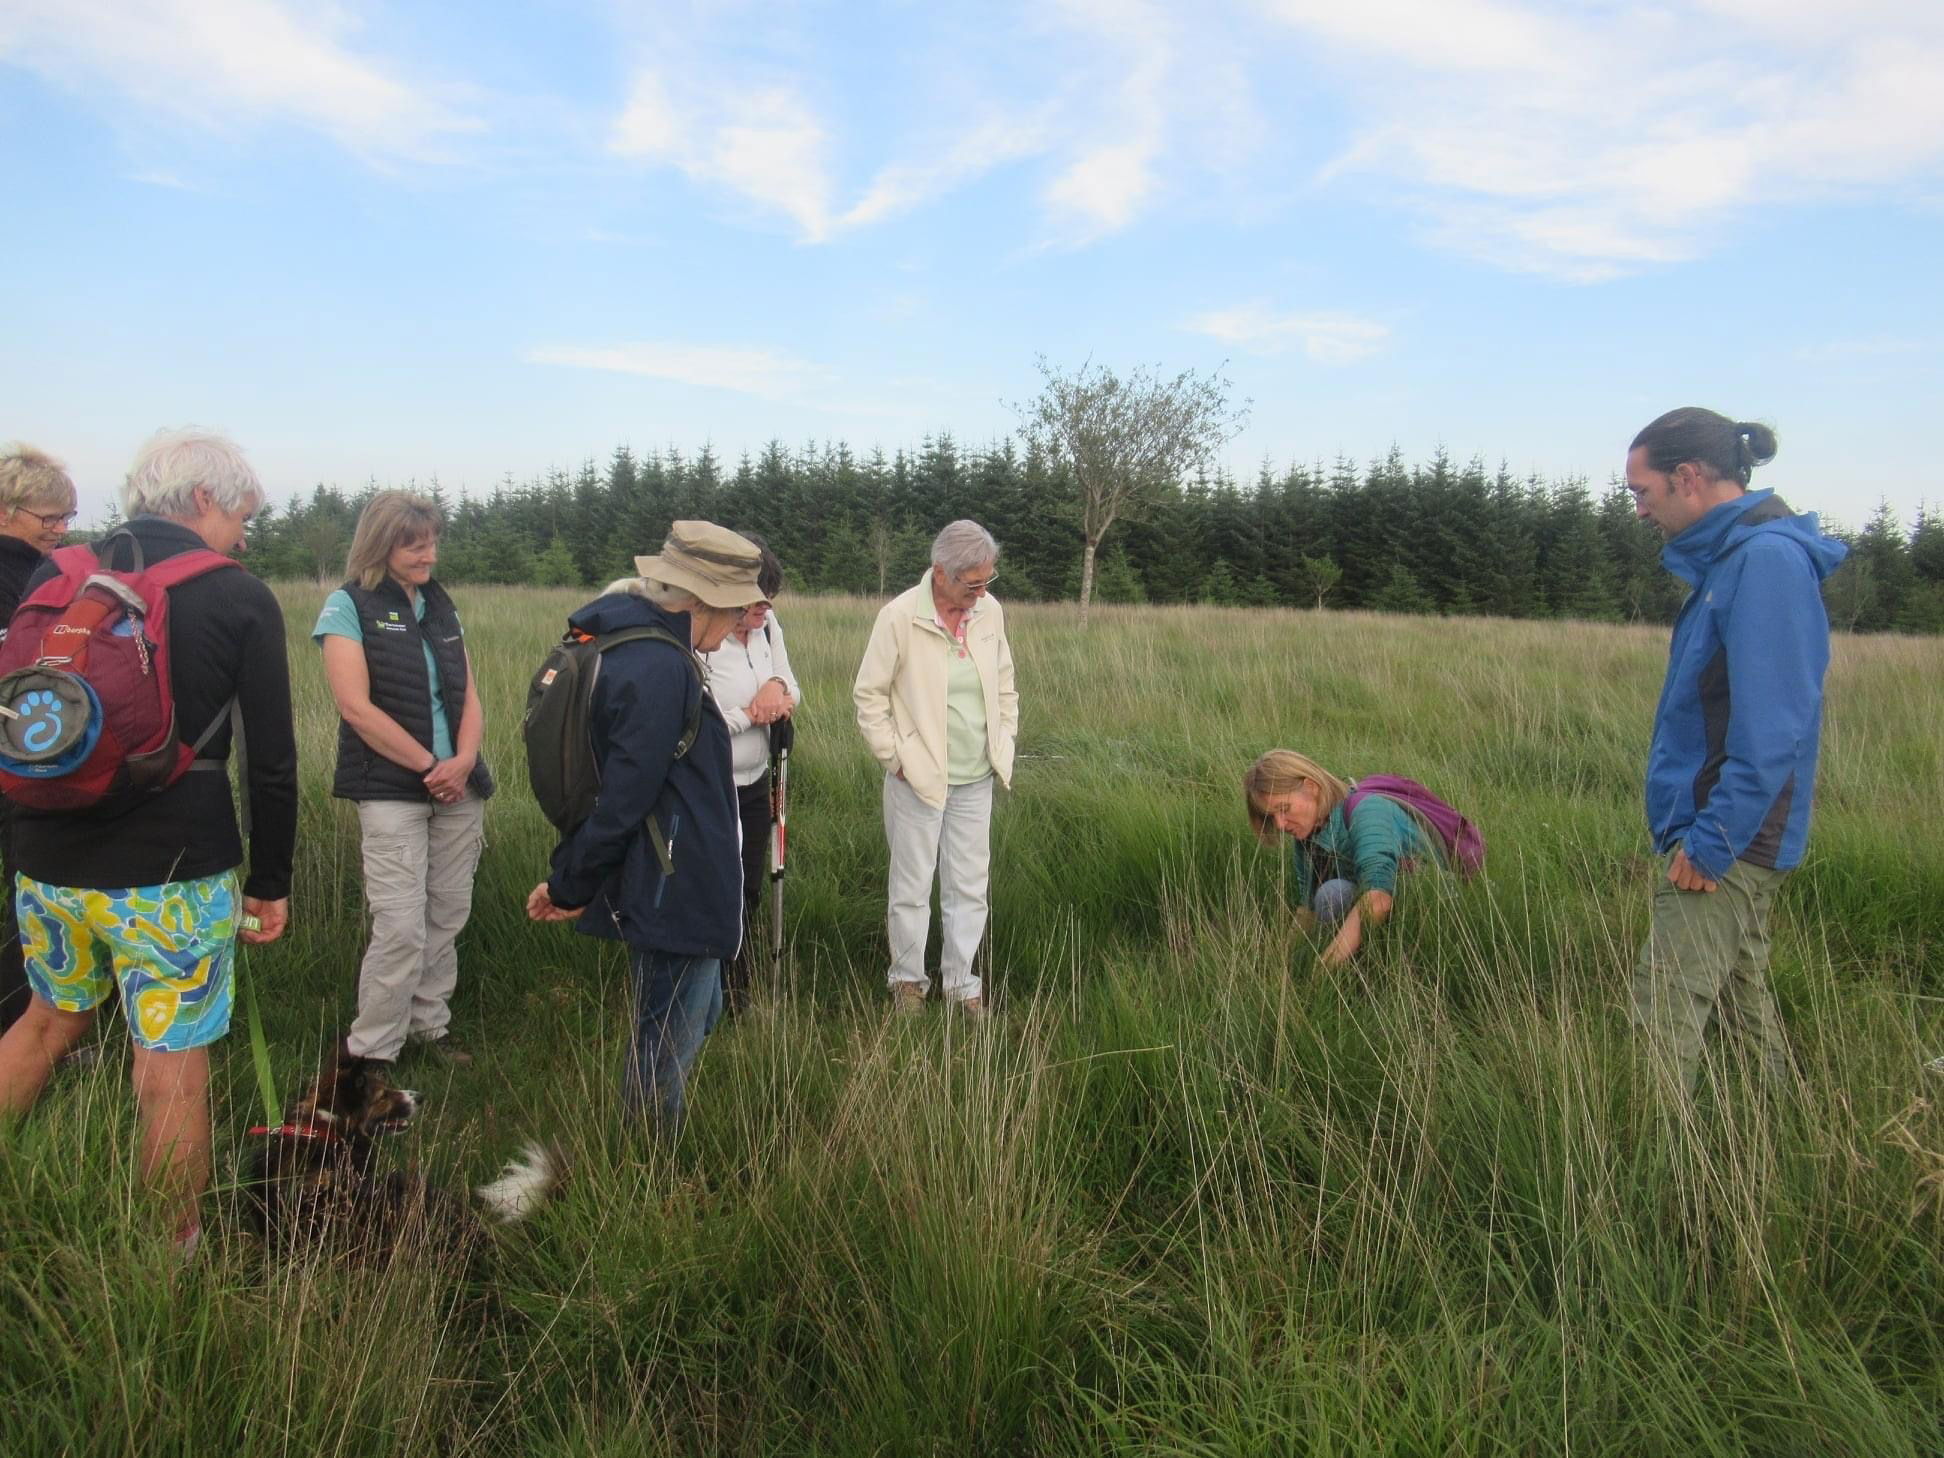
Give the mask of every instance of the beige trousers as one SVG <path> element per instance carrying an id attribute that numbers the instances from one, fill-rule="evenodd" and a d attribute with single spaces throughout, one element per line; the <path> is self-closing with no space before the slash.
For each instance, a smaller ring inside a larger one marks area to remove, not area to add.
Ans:
<path id="1" fill-rule="evenodd" d="M 358 805 L 366 902 L 372 931 L 359 976 L 357 1017 L 347 1039 L 352 1054 L 394 1060 L 409 1037 L 424 1039 L 443 1037 L 450 1019 L 448 1001 L 459 979 L 455 940 L 469 917 L 475 871 L 483 845 L 484 802 L 470 793 L 456 803 L 372 801 Z"/>

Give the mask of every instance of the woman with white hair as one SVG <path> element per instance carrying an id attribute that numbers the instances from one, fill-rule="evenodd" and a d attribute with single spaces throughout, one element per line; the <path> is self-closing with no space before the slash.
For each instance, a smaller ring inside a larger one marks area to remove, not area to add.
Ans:
<path id="1" fill-rule="evenodd" d="M 6 625 L 24 594 L 28 580 L 63 539 L 76 511 L 76 487 L 62 464 L 33 446 L 15 443 L 0 450 L 0 639 L 4 639 Z M 11 850 L 11 802 L 0 799 L 0 861 L 4 866 L 4 911 L 0 911 L 0 1033 L 10 1026 L 26 1008 L 29 996 L 12 895 L 14 868 Z"/>
<path id="2" fill-rule="evenodd" d="M 175 713 L 182 741 L 194 745 L 198 768 L 157 790 L 116 795 L 89 810 L 15 810 L 16 904 L 33 995 L 27 1010 L 0 1040 L 0 1119 L 32 1106 L 53 1067 L 83 1035 L 117 986 L 133 1043 L 129 1064 L 140 1116 L 140 1166 L 144 1181 L 174 1203 L 178 1248 L 192 1250 L 200 1235 L 199 1200 L 210 1179 L 209 1047 L 227 1034 L 233 1000 L 235 942 L 273 942 L 286 928 L 296 830 L 297 783 L 284 621 L 272 590 L 236 564 L 216 563 L 170 587 L 165 632 Z M 264 490 L 240 448 L 220 435 L 187 430 L 158 433 L 138 453 L 121 490 L 126 523 L 90 549 L 103 568 L 128 573 L 204 550 L 225 556 L 239 549 Z M 239 828 L 227 766 L 237 720 L 247 743 L 248 846 Z M 51 561 L 29 583 L 29 596 L 56 572 Z"/>
<path id="3" fill-rule="evenodd" d="M 988 919 L 990 821 L 994 780 L 1010 786 L 1019 706 L 1002 608 L 988 590 L 998 574 L 999 545 L 979 523 L 959 519 L 943 529 L 934 541 L 927 576 L 880 611 L 853 687 L 857 723 L 872 753 L 884 769 L 883 810 L 889 852 L 888 927 L 891 961 L 887 981 L 895 1012 L 916 1013 L 931 987 L 924 964 L 933 876 L 939 885 L 943 945 L 940 966 L 943 998 L 974 1019 L 985 1014 L 982 984 L 971 968 Z"/>

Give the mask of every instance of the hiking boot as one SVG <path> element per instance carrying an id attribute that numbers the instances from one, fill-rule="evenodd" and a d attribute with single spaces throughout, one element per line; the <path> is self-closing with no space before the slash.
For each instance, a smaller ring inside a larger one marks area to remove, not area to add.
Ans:
<path id="1" fill-rule="evenodd" d="M 897 1016 L 912 1016 L 922 1012 L 927 990 L 922 983 L 898 982 L 891 986 L 892 1011 Z"/>
<path id="2" fill-rule="evenodd" d="M 966 1019 L 976 1022 L 985 1020 L 989 1014 L 981 996 L 976 995 L 962 1000 L 957 1003 L 958 1010 Z"/>
<path id="3" fill-rule="evenodd" d="M 472 1065 L 475 1061 L 473 1053 L 459 1040 L 448 1032 L 438 1037 L 413 1039 L 414 1045 L 422 1055 L 448 1067 L 464 1067 Z"/>

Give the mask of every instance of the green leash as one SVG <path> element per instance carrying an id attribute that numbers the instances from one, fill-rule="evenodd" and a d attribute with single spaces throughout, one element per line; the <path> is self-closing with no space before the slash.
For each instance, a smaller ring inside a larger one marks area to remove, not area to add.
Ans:
<path id="1" fill-rule="evenodd" d="M 266 1126 L 274 1128 L 282 1122 L 276 1094 L 276 1087 L 271 1069 L 268 1049 L 252 984 L 246 974 L 244 951 L 245 945 L 239 937 L 236 948 L 236 981 L 242 993 L 255 1073 L 264 1109 Z M 257 930 L 259 925 L 257 917 L 246 913 L 239 922 L 244 929 Z"/>

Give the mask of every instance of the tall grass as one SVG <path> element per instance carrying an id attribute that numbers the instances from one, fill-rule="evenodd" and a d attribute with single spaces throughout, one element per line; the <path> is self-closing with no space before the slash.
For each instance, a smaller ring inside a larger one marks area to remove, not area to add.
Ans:
<path id="1" fill-rule="evenodd" d="M 886 1020 L 877 775 L 851 728 L 847 687 L 874 605 L 833 599 L 785 605 L 807 697 L 795 761 L 786 979 L 706 1046 L 683 1142 L 671 1150 L 620 1126 L 616 1085 L 627 988 L 615 950 L 520 916 L 551 839 L 524 790 L 515 726 L 526 677 L 574 601 L 565 593 L 472 590 L 463 600 L 500 775 L 455 1015 L 481 1063 L 428 1080 L 431 1111 L 391 1155 L 455 1184 L 477 1180 L 532 1134 L 566 1146 L 571 1185 L 470 1273 L 407 1252 L 383 1270 L 271 1264 L 229 1226 L 180 1272 L 136 1181 L 123 1064 L 62 1077 L 33 1118 L 0 1134 L 0 1430 L 10 1453 L 445 1453 L 1934 1454 L 1944 1413 L 1944 1083 L 1920 1067 L 1944 1046 L 1942 647 L 1926 640 L 1842 640 L 1832 672 L 1814 854 L 1782 896 L 1774 969 L 1800 1076 L 1775 1089 L 1723 1048 L 1690 1107 L 1637 1064 L 1622 1009 L 1654 874 L 1641 833 L 1637 781 L 1666 642 L 1657 630 L 1260 612 L 1104 609 L 1085 637 L 1058 608 L 1011 611 L 1025 721 L 1016 786 L 996 812 L 991 1024 Z M 1300 748 L 1342 771 L 1411 773 L 1476 815 L 1492 841 L 1489 873 L 1464 889 L 1420 887 L 1355 968 L 1325 973 L 1281 904 L 1282 861 L 1246 835 L 1238 776 L 1270 744 Z M 250 959 L 281 1083 L 294 1083 L 350 1015 L 362 935 L 355 820 L 327 796 L 335 723 L 306 632 L 319 594 L 288 591 L 306 783 L 291 935 Z M 217 1053 L 226 1169 L 255 1114 L 247 1044 L 233 1037 Z"/>

